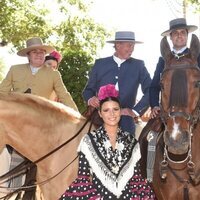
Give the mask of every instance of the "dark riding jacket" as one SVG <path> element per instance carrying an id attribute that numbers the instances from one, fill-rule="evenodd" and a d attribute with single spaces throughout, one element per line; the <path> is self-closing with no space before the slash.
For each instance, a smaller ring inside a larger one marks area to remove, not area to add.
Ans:
<path id="1" fill-rule="evenodd" d="M 145 110 L 149 107 L 149 88 L 151 83 L 151 79 L 150 75 L 145 66 L 144 61 L 138 59 L 132 58 L 127 59 L 126 61 L 121 64 L 120 69 L 112 56 L 105 58 L 97 59 L 89 75 L 89 79 L 83 92 L 83 97 L 86 102 L 92 97 L 98 93 L 100 87 L 107 84 L 113 84 L 115 85 L 118 81 L 119 87 L 119 97 L 122 108 L 128 108 L 132 109 L 136 111 L 141 115 L 143 114 Z M 135 125 L 132 117 L 128 116 L 122 116 L 120 124 L 123 130 L 129 132 L 134 133 Z M 139 86 L 140 86 L 143 94 L 142 98 L 136 103 L 136 98 Z"/>

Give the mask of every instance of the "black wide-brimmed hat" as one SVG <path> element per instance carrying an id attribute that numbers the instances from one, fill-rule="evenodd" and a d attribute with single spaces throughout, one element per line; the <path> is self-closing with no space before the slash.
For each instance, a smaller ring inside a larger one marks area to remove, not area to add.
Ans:
<path id="1" fill-rule="evenodd" d="M 144 42 L 136 41 L 135 38 L 135 33 L 130 31 L 119 31 L 115 33 L 115 39 L 113 40 L 106 41 L 109 43 L 124 42 L 129 42 L 138 43 L 142 43 Z"/>
<path id="2" fill-rule="evenodd" d="M 169 22 L 169 26 L 170 26 L 169 30 L 165 31 L 160 35 L 163 36 L 169 36 L 172 31 L 179 29 L 186 29 L 189 31 L 187 32 L 192 32 L 196 30 L 198 27 L 194 25 L 187 25 L 186 20 L 185 18 L 179 18 L 172 20 Z"/>

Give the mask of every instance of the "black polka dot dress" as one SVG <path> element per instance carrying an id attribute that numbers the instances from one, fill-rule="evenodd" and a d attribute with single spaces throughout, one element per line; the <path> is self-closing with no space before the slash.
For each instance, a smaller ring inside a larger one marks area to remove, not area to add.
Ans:
<path id="1" fill-rule="evenodd" d="M 104 128 L 105 127 L 100 127 L 100 128 L 86 135 L 82 140 L 79 146 L 79 164 L 78 177 L 69 187 L 61 197 L 60 200 L 154 200 L 155 198 L 153 191 L 147 181 L 141 177 L 139 166 L 138 162 L 140 158 L 140 152 L 139 145 L 132 135 L 119 129 L 115 149 L 112 148 L 111 144 Z"/>

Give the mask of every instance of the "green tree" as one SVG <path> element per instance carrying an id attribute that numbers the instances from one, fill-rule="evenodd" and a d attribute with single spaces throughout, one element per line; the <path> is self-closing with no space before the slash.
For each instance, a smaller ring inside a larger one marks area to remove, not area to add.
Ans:
<path id="1" fill-rule="evenodd" d="M 87 14 L 90 4 L 85 4 L 83 0 L 58 0 L 53 9 L 57 11 L 52 18 L 50 7 L 48 7 L 48 2 L 50 5 L 55 1 L 49 0 L 42 1 L 34 0 L 5 0 L 0 2 L 0 36 L 1 40 L 12 44 L 18 50 L 25 46 L 25 41 L 30 37 L 35 36 L 39 36 L 46 42 L 55 46 L 64 56 L 59 69 L 62 75 L 64 83 L 74 99 L 81 112 L 85 109 L 85 104 L 82 98 L 82 91 L 86 83 L 88 76 L 88 72 L 91 68 L 91 64 L 93 63 L 96 56 L 96 53 L 104 44 L 105 39 L 108 35 L 107 31 L 99 24 L 95 23 Z"/>
<path id="2" fill-rule="evenodd" d="M 198 13 L 200 13 L 200 1 L 198 0 L 187 0 L 187 2 L 193 5 Z"/>
<path id="3" fill-rule="evenodd" d="M 88 77 L 88 73 L 91 69 L 91 65 L 94 61 L 94 58 L 96 55 L 97 50 L 103 46 L 104 42 L 106 36 L 104 28 L 101 27 L 93 22 L 93 20 L 85 16 L 84 18 L 77 18 L 79 17 L 70 18 L 64 22 L 60 25 L 59 34 L 59 38 L 63 38 L 62 43 L 62 47 L 61 51 L 65 55 L 59 69 L 62 75 L 65 84 L 72 95 L 81 112 L 85 109 L 85 104 L 82 98 L 82 91 L 87 81 Z"/>
<path id="4" fill-rule="evenodd" d="M 17 49 L 22 48 L 26 39 L 33 36 L 40 36 L 44 38 L 48 37 L 48 32 L 52 33 L 52 28 L 50 24 L 45 17 L 48 13 L 49 12 L 47 9 L 41 8 L 36 7 L 35 1 L 33 0 L 3 0 L 5 1 L 0 1 L 0 36 L 1 40 L 10 43 L 12 43 Z"/>

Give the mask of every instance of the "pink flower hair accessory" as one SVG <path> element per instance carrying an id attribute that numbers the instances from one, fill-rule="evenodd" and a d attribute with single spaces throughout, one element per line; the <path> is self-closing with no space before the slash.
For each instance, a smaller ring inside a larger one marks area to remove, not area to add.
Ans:
<path id="1" fill-rule="evenodd" d="M 62 55 L 57 51 L 54 51 L 50 53 L 49 56 L 51 56 L 57 59 L 58 63 L 60 63 L 62 59 Z"/>
<path id="2" fill-rule="evenodd" d="M 98 99 L 101 100 L 102 100 L 109 97 L 116 97 L 116 99 L 119 95 L 119 91 L 116 90 L 115 85 L 111 84 L 110 84 L 100 87 L 98 94 Z"/>

